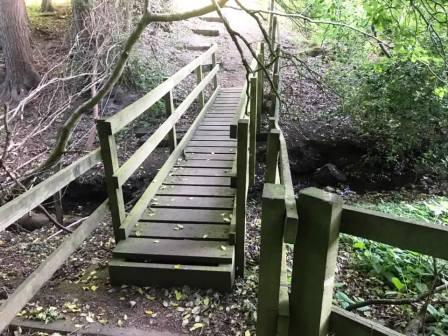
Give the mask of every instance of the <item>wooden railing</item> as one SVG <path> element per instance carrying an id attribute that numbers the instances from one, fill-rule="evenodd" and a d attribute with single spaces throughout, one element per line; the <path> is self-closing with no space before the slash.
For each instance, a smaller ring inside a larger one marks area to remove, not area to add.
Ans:
<path id="1" fill-rule="evenodd" d="M 278 61 L 274 66 L 273 75 L 275 86 L 271 93 L 272 108 L 270 112 L 269 124 L 271 129 L 268 139 L 265 182 L 262 200 L 262 210 L 257 335 L 275 336 L 280 335 L 325 336 L 329 334 L 353 336 L 364 336 L 379 335 L 398 336 L 403 335 L 393 330 L 332 305 L 336 262 L 340 233 L 351 235 L 391 245 L 400 248 L 448 260 L 448 227 L 412 221 L 374 211 L 343 205 L 341 197 L 313 188 L 301 190 L 297 201 L 294 193 L 285 139 L 278 123 L 281 107 L 280 65 Z M 285 242 L 295 244 L 291 286 L 288 285 Z M 272 31 L 277 24 L 274 18 Z"/>
<path id="2" fill-rule="evenodd" d="M 99 225 L 108 212 L 108 201 L 106 200 L 71 234 L 62 243 L 9 297 L 0 307 L 0 333 L 4 330 L 17 314 L 64 263 L 79 247 Z M 101 150 L 97 149 L 68 166 L 0 208 L 0 231 L 2 231 L 65 187 L 101 162 L 100 151 Z"/>
<path id="3" fill-rule="evenodd" d="M 192 131 L 204 116 L 207 109 L 213 102 L 218 92 L 218 86 L 216 78 L 219 68 L 216 62 L 216 54 L 217 46 L 213 45 L 210 49 L 180 70 L 142 98 L 110 118 L 105 120 L 98 120 L 97 127 L 101 145 L 106 181 L 110 203 L 114 234 L 117 242 L 126 238 L 131 230 L 137 222 L 158 190 L 183 151 L 186 145 L 193 135 Z M 118 162 L 117 146 L 115 140 L 115 135 L 163 98 L 165 102 L 166 110 L 168 116 L 166 120 L 152 135 L 121 167 Z M 122 186 L 142 164 L 147 158 L 160 144 L 168 135 L 172 153 L 151 183 L 129 213 L 125 214 L 125 209 Z M 197 98 L 201 111 L 197 119 L 177 145 L 176 124 Z M 193 72 L 197 74 L 197 85 L 177 108 L 174 107 L 173 98 L 173 89 Z M 205 100 L 204 89 L 213 82 L 214 92 L 206 104 Z M 204 77 L 205 62 L 211 58 L 212 70 Z"/>

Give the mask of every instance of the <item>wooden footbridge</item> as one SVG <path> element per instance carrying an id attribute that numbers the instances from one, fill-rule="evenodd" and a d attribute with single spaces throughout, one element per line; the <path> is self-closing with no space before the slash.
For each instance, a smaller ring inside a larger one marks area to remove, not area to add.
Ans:
<path id="1" fill-rule="evenodd" d="M 251 67 L 254 73 L 242 88 L 220 88 L 217 79 L 219 66 L 216 61 L 216 45 L 210 49 L 142 98 L 110 118 L 96 122 L 101 147 L 80 159 L 0 208 L 0 232 L 95 166 L 103 163 L 108 197 L 16 290 L 0 307 L 0 332 L 4 330 L 25 305 L 82 244 L 110 212 L 116 245 L 109 266 L 111 284 L 128 284 L 144 286 L 157 285 L 165 287 L 186 285 L 230 291 L 236 276 L 244 276 L 245 261 L 246 203 L 248 187 L 254 183 L 257 135 L 260 131 L 262 117 L 269 126 L 265 180 L 262 209 L 257 335 L 282 335 L 324 336 L 329 334 L 366 336 L 373 335 L 401 336 L 397 332 L 331 305 L 332 299 L 339 233 L 354 235 L 441 258 L 448 259 L 448 229 L 433 224 L 419 223 L 343 205 L 338 197 L 313 188 L 302 191 L 297 200 L 294 193 L 285 140 L 278 122 L 280 113 L 280 64 L 278 56 L 271 69 L 275 89 L 271 95 L 272 109 L 262 112 L 264 77 L 258 63 L 265 60 L 262 44 Z M 161 100 L 165 102 L 167 119 L 125 163 L 119 163 L 116 135 Z M 122 187 L 164 139 L 168 139 L 171 154 L 131 210 L 125 209 Z M 187 132 L 180 139 L 175 126 L 196 100 L 200 111 Z M 193 73 L 198 83 L 176 108 L 172 91 Z M 285 243 L 295 244 L 292 282 L 288 281 Z M 277 24 L 274 19 L 271 34 L 274 41 Z"/>

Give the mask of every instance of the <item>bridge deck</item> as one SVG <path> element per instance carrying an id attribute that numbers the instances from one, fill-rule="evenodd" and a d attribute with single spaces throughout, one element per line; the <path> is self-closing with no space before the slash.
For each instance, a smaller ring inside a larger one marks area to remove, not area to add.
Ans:
<path id="1" fill-rule="evenodd" d="M 236 112 L 240 99 L 241 89 L 221 89 L 215 101 L 195 130 L 192 139 L 184 149 L 184 157 L 177 162 L 151 202 L 149 206 L 126 240 L 119 242 L 113 253 L 114 258 L 110 264 L 111 281 L 115 284 L 154 285 L 190 285 L 195 287 L 214 288 L 222 290 L 231 290 L 234 277 L 234 246 L 229 243 L 229 233 L 231 218 L 234 206 L 236 189 L 231 186 L 231 170 L 236 159 L 237 141 L 230 138 L 230 125 Z"/>

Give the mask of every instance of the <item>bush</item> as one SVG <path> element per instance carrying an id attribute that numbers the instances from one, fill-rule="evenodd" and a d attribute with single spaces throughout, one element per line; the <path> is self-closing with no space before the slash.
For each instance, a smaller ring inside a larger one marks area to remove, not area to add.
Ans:
<path id="1" fill-rule="evenodd" d="M 329 78 L 342 94 L 344 101 L 339 113 L 350 116 L 354 126 L 362 138 L 367 141 L 369 150 L 365 161 L 371 165 L 391 169 L 401 170 L 414 169 L 421 173 L 430 173 L 438 175 L 446 174 L 448 167 L 448 90 L 446 85 L 435 76 L 434 70 L 423 64 L 405 60 L 390 59 L 382 62 L 365 64 L 351 72 L 347 72 L 347 64 L 331 73 Z"/>

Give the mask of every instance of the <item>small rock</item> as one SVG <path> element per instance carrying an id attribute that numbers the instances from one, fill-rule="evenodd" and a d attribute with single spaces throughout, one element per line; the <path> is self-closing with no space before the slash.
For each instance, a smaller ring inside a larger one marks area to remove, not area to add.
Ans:
<path id="1" fill-rule="evenodd" d="M 1 288 L 0 289 L 0 300 L 4 300 L 8 299 L 8 293 L 4 287 L 3 287 Z"/>

